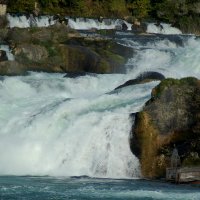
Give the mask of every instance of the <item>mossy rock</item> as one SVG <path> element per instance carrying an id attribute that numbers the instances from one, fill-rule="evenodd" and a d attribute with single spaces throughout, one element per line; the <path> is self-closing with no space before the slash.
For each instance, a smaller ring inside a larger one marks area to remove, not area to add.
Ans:
<path id="1" fill-rule="evenodd" d="M 28 28 L 15 28 L 9 29 L 7 35 L 5 36 L 7 41 L 10 45 L 12 50 L 16 57 L 16 60 L 23 65 L 27 65 L 27 70 L 37 70 L 53 72 L 81 72 L 104 73 L 120 73 L 125 71 L 124 65 L 128 58 L 132 57 L 133 53 L 133 49 L 118 44 L 111 40 L 100 38 L 96 38 L 80 37 L 79 33 L 69 28 L 65 25 L 60 24 L 56 24 L 52 26 L 39 28 L 38 27 Z"/>
<path id="2" fill-rule="evenodd" d="M 170 157 L 172 153 L 174 144 L 175 144 L 179 152 L 183 166 L 199 166 L 200 144 L 200 81 L 193 77 L 189 77 L 178 80 L 176 79 L 167 79 L 162 81 L 152 92 L 152 97 L 145 105 L 142 111 L 136 115 L 131 142 L 131 148 L 133 153 L 140 159 L 143 177 L 156 178 L 165 177 L 165 168 L 170 166 Z"/>
<path id="3" fill-rule="evenodd" d="M 156 98 L 160 96 L 161 95 L 163 91 L 168 89 L 172 86 L 182 86 L 180 85 L 196 86 L 198 83 L 198 79 L 194 77 L 185 77 L 187 78 L 177 79 L 169 78 L 162 81 L 158 86 L 154 88 L 152 92 L 152 96 Z"/>

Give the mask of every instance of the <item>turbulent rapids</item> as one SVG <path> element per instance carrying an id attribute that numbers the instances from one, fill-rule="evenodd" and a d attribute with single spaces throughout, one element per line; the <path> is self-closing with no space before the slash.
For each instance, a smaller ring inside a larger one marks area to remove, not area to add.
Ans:
<path id="1" fill-rule="evenodd" d="M 134 48 L 136 52 L 126 65 L 126 74 L 116 74 L 78 77 L 73 79 L 71 78 L 63 78 L 63 74 L 58 74 L 36 73 L 30 72 L 28 76 L 5 77 L 1 77 L 0 82 L 0 138 L 0 175 L 44 175 L 67 176 L 80 176 L 85 175 L 93 177 L 125 178 L 140 177 L 140 172 L 138 159 L 131 153 L 129 145 L 129 140 L 131 128 L 134 120 L 130 115 L 140 110 L 144 104 L 150 97 L 152 88 L 158 84 L 158 81 L 130 86 L 111 92 L 117 87 L 127 81 L 135 78 L 144 73 L 149 71 L 158 72 L 167 77 L 179 78 L 189 76 L 194 76 L 200 79 L 200 40 L 192 36 L 187 36 L 181 35 L 179 30 L 175 35 L 153 35 L 141 36 L 121 34 L 114 39 L 119 43 Z M 165 28 L 167 33 L 175 34 L 171 27 L 167 26 Z"/>

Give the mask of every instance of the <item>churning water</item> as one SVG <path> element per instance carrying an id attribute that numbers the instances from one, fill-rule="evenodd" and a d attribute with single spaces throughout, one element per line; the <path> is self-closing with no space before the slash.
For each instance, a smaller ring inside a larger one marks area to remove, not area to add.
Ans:
<path id="1" fill-rule="evenodd" d="M 48 177 L 0 177 L 0 199 L 5 200 L 22 200 L 20 199 L 29 200 L 34 200 L 38 199 L 47 200 L 70 200 L 92 200 L 90 199 L 101 200 L 105 199 L 108 200 L 116 200 L 120 199 L 127 200 L 200 200 L 200 193 L 199 188 L 188 186 L 176 186 L 164 183 L 153 182 L 138 180 L 97 179 L 93 179 L 85 177 L 60 178 Z"/>

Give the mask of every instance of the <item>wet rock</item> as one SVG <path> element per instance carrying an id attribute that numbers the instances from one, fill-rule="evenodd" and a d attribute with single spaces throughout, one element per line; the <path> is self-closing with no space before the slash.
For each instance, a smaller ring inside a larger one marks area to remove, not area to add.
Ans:
<path id="1" fill-rule="evenodd" d="M 95 76 L 97 75 L 93 73 L 81 72 L 67 72 L 67 74 L 63 77 L 66 78 L 76 78 L 84 76 Z"/>
<path id="2" fill-rule="evenodd" d="M 136 114 L 135 119 L 135 125 L 134 123 L 131 144 L 131 148 L 133 152 L 140 160 L 143 177 L 154 178 L 164 177 L 166 167 L 170 166 L 170 157 L 172 153 L 174 145 L 175 144 L 179 152 L 181 160 L 182 166 L 191 166 L 200 165 L 200 160 L 199 158 L 200 150 L 199 146 L 200 142 L 200 81 L 193 77 L 189 78 L 185 78 L 180 80 L 172 79 L 164 79 L 156 88 L 152 90 L 152 97 L 145 105 L 142 111 Z"/>
<path id="3" fill-rule="evenodd" d="M 0 29 L 5 28 L 8 26 L 8 21 L 6 17 L 7 16 L 2 15 L 4 16 L 0 16 Z"/>
<path id="4" fill-rule="evenodd" d="M 48 52 L 46 48 L 44 46 L 31 44 L 19 44 L 21 45 L 17 45 L 13 50 L 13 52 L 16 58 L 16 60 L 21 60 L 21 62 L 25 61 L 22 59 L 28 59 L 30 61 L 35 61 L 40 62 L 38 61 L 45 60 L 48 56 Z"/>
<path id="5" fill-rule="evenodd" d="M 7 51 L 0 50 L 0 62 L 5 61 L 9 60 L 8 59 L 6 52 Z"/>
<path id="6" fill-rule="evenodd" d="M 11 76 L 18 75 L 24 75 L 26 73 L 25 66 L 21 64 L 16 61 L 2 61 L 4 62 L 0 62 L 0 75 L 7 75 Z"/>
<path id="7" fill-rule="evenodd" d="M 145 33 L 147 29 L 147 25 L 144 23 L 133 23 L 133 25 L 131 27 L 132 32 L 137 33 Z"/>
<path id="8" fill-rule="evenodd" d="M 9 43 L 16 60 L 21 65 L 26 66 L 25 71 L 31 71 L 60 72 L 62 73 L 71 72 L 77 73 L 81 72 L 98 73 L 120 73 L 125 71 L 124 65 L 128 58 L 133 56 L 133 49 L 128 47 L 122 46 L 111 40 L 105 39 L 102 37 L 81 37 L 79 33 L 60 23 L 59 23 L 52 26 L 40 28 L 39 27 L 27 28 L 15 28 L 9 29 L 6 38 L 7 42 Z"/>
<path id="9" fill-rule="evenodd" d="M 128 27 L 124 21 L 122 24 L 122 31 L 127 31 L 128 29 Z"/>
<path id="10" fill-rule="evenodd" d="M 115 89 L 115 90 L 126 87 L 132 85 L 140 84 L 144 83 L 158 80 L 162 80 L 165 79 L 164 75 L 160 74 L 162 73 L 154 72 L 146 72 L 140 75 L 135 79 L 130 80 L 121 85 L 116 88 Z"/>

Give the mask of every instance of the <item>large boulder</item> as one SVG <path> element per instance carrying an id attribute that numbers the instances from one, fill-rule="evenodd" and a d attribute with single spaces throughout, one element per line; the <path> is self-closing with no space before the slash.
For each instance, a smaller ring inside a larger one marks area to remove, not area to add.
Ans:
<path id="1" fill-rule="evenodd" d="M 61 72 L 61 73 L 70 72 L 77 73 L 81 72 L 100 73 L 120 73 L 125 71 L 124 65 L 129 57 L 132 57 L 133 53 L 133 49 L 118 44 L 109 39 L 90 37 L 82 37 L 75 31 L 63 24 L 55 24 L 54 26 L 39 28 L 36 27 L 32 28 L 14 28 L 9 30 L 6 37 L 7 41 L 10 45 L 16 61 L 21 65 L 26 66 L 26 70 L 29 71 Z"/>
<path id="2" fill-rule="evenodd" d="M 158 72 L 154 72 L 148 71 L 150 72 L 146 72 L 141 74 L 134 79 L 129 80 L 123 84 L 119 86 L 116 88 L 114 89 L 116 90 L 132 85 L 141 84 L 153 81 L 161 80 L 165 79 L 165 76 Z"/>
<path id="3" fill-rule="evenodd" d="M 181 157 L 182 166 L 189 166 L 200 165 L 200 81 L 195 78 L 185 78 L 180 80 L 172 79 L 168 79 L 164 80 L 153 90 L 151 99 L 147 102 L 142 111 L 136 114 L 132 133 L 131 146 L 132 151 L 140 160 L 143 177 L 152 178 L 164 177 L 166 168 L 170 163 L 170 157 L 175 144 Z"/>
<path id="4" fill-rule="evenodd" d="M 8 42 L 16 44 L 29 43 L 33 43 L 37 44 L 50 42 L 55 43 L 62 43 L 68 40 L 68 34 L 72 34 L 77 37 L 79 37 L 79 33 L 74 30 L 71 29 L 67 26 L 63 24 L 57 24 L 47 27 L 43 27 L 23 28 L 15 28 L 9 29 L 8 33 L 7 34 L 7 41 L 10 41 Z"/>
<path id="5" fill-rule="evenodd" d="M 28 59 L 30 61 L 38 61 L 45 60 L 48 56 L 48 52 L 47 50 L 44 46 L 31 44 L 24 43 L 26 44 L 21 44 L 17 46 L 13 49 L 13 52 L 17 60 L 21 60 L 19 61 L 24 62 L 26 61 L 23 59 Z"/>
<path id="6" fill-rule="evenodd" d="M 4 62 L 0 62 L 0 75 L 7 75 L 11 76 L 18 75 L 24 75 L 26 73 L 26 69 L 24 65 L 21 64 L 16 61 L 2 61 Z"/>

